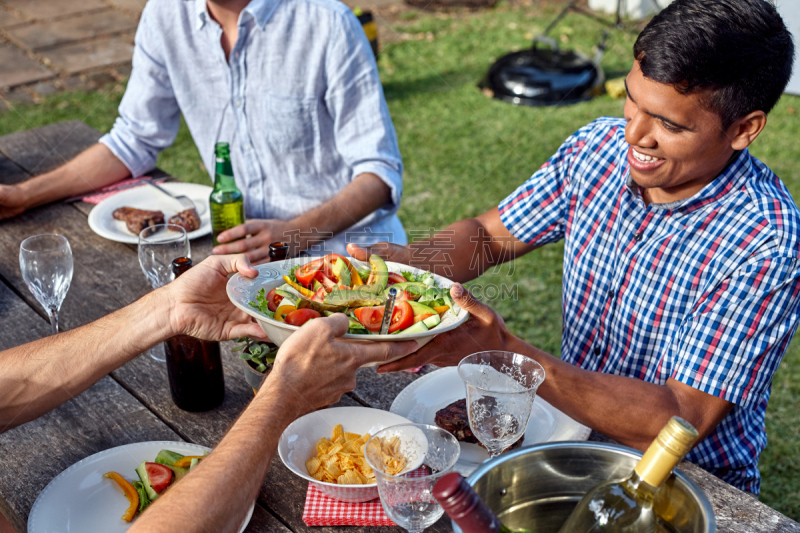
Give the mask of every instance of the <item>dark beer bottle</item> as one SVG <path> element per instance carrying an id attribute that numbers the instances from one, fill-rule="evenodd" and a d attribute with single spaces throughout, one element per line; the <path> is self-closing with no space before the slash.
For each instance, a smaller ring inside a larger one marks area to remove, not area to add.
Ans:
<path id="1" fill-rule="evenodd" d="M 224 381 L 219 342 L 205 341 L 185 335 L 178 335 L 165 341 L 166 362 L 171 393 L 174 403 L 181 409 L 194 412 L 210 410 L 220 405 L 224 397 Z M 192 259 L 181 257 L 173 261 L 172 268 L 176 278 L 189 269 L 192 265 Z"/>
<path id="2" fill-rule="evenodd" d="M 273 242 L 269 247 L 269 257 L 271 262 L 283 260 L 287 258 L 288 249 L 288 245 L 283 242 Z"/>

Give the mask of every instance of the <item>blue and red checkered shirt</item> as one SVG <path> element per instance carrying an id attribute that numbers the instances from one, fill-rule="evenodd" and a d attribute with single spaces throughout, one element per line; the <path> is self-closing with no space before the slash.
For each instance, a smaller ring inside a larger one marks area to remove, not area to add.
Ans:
<path id="1" fill-rule="evenodd" d="M 623 119 L 600 118 L 577 132 L 530 178 L 498 206 L 503 223 L 517 239 L 536 246 L 564 239 L 562 359 L 590 370 L 627 376 L 662 385 L 670 378 L 733 403 L 735 408 L 686 458 L 738 488 L 759 493 L 758 457 L 766 445 L 765 414 L 774 374 L 797 327 L 800 310 L 798 254 L 800 243 L 800 212 L 783 183 L 764 165 L 745 150 L 712 182 L 691 198 L 668 204 L 645 205 L 638 186 L 630 179 Z"/>

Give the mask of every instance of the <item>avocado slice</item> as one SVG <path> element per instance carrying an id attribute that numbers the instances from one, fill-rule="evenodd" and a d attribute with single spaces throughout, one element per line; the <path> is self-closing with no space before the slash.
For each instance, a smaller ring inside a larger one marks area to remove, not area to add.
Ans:
<path id="1" fill-rule="evenodd" d="M 332 273 L 336 276 L 340 285 L 349 286 L 351 285 L 351 275 L 346 263 L 341 258 L 337 258 L 334 264 L 332 269 Z"/>
<path id="2" fill-rule="evenodd" d="M 383 259 L 378 256 L 373 254 L 369 259 L 372 281 L 371 285 L 377 286 L 377 292 L 383 291 L 386 287 L 388 280 L 388 268 Z"/>
<path id="3" fill-rule="evenodd" d="M 146 461 L 144 461 L 135 469 L 145 490 L 150 500 L 150 501 L 154 501 L 160 496 L 152 487 L 149 481 L 146 471 Z"/>
<path id="4" fill-rule="evenodd" d="M 317 311 L 323 314 L 327 311 L 334 313 L 339 312 L 344 312 L 347 308 L 342 305 L 336 305 L 328 303 L 327 300 L 325 302 L 321 302 L 310 300 L 303 298 L 298 301 L 296 305 L 297 309 L 309 308 Z"/>
<path id="5" fill-rule="evenodd" d="M 412 301 L 408 302 L 412 309 L 415 316 L 426 314 L 430 314 L 437 315 L 436 311 L 432 308 L 424 304 Z"/>
<path id="6" fill-rule="evenodd" d="M 403 290 L 408 292 L 414 295 L 419 296 L 426 292 L 427 288 L 423 283 L 417 282 L 399 282 L 401 283 L 396 283 L 390 286 L 395 288 L 399 291 Z M 388 292 L 384 293 L 388 296 Z M 387 287 L 386 291 L 388 291 Z"/>
<path id="7" fill-rule="evenodd" d="M 324 304 L 331 306 L 360 307 L 365 307 L 381 305 L 385 300 L 367 290 L 362 285 L 355 289 L 334 290 L 325 298 Z"/>

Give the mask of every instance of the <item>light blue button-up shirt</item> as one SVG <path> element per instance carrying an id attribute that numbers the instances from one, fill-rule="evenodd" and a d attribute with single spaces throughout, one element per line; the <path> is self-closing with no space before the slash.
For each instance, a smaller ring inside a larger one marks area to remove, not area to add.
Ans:
<path id="1" fill-rule="evenodd" d="M 154 169 L 158 153 L 173 144 L 179 128 L 181 111 L 209 173 L 213 179 L 215 142 L 230 142 L 235 180 L 244 194 L 246 217 L 289 220 L 330 200 L 360 173 L 374 173 L 390 187 L 392 201 L 326 242 L 324 249 L 343 253 L 346 242 L 369 244 L 382 240 L 406 244 L 405 230 L 396 215 L 402 193 L 402 161 L 372 52 L 359 22 L 346 5 L 334 0 L 254 0 L 239 14 L 238 39 L 227 61 L 220 43 L 222 27 L 208 15 L 205 0 L 150 0 L 144 9 L 136 35 L 132 73 L 112 131 L 100 139 L 128 168 L 135 177 Z"/>

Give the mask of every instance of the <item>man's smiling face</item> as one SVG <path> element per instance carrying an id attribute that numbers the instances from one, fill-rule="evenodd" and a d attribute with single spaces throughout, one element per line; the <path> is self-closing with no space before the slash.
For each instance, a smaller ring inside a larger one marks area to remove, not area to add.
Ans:
<path id="1" fill-rule="evenodd" d="M 628 94 L 624 109 L 624 116 L 627 121 L 624 138 L 630 145 L 627 157 L 632 179 L 644 189 L 646 202 L 666 203 L 688 198 L 698 192 L 718 175 L 734 153 L 730 136 L 723 130 L 720 116 L 702 106 L 699 93 L 685 95 L 678 92 L 670 85 L 659 83 L 645 77 L 640 69 L 639 62 L 635 61 L 625 81 Z"/>

